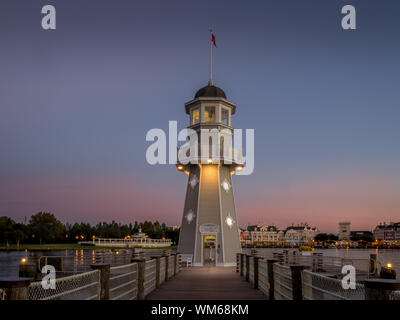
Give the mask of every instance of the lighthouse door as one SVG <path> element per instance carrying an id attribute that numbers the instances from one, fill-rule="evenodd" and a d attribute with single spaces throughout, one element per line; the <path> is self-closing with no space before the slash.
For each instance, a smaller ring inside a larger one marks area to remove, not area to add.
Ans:
<path id="1" fill-rule="evenodd" d="M 215 267 L 216 261 L 216 236 L 214 235 L 203 235 L 203 265 L 209 265 L 207 266 L 214 265 Z"/>

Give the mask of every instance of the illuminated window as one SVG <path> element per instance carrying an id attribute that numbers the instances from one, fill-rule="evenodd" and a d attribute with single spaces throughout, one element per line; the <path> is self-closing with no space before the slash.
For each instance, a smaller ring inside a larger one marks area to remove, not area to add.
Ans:
<path id="1" fill-rule="evenodd" d="M 207 122 L 215 122 L 215 107 L 205 107 L 204 121 Z"/>
<path id="2" fill-rule="evenodd" d="M 192 120 L 191 124 L 193 125 L 199 123 L 200 121 L 200 113 L 198 108 L 192 110 Z"/>
<path id="3" fill-rule="evenodd" d="M 226 125 L 229 125 L 229 111 L 226 109 L 222 108 L 221 113 L 221 122 Z"/>

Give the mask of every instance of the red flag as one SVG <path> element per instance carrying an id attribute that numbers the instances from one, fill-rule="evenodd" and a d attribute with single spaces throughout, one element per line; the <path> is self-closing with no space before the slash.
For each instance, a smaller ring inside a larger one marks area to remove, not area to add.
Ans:
<path id="1" fill-rule="evenodd" d="M 217 47 L 214 34 L 212 32 L 211 34 L 211 40 L 215 47 Z"/>

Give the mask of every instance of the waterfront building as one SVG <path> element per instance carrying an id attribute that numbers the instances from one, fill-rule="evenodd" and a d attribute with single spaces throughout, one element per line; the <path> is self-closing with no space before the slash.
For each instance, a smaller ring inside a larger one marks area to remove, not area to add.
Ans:
<path id="1" fill-rule="evenodd" d="M 284 239 L 284 233 L 282 230 L 278 230 L 276 226 L 272 225 L 254 225 L 246 227 L 248 228 L 242 232 L 244 236 L 242 242 L 247 245 L 266 245 L 275 244 Z"/>
<path id="2" fill-rule="evenodd" d="M 286 242 L 300 244 L 309 244 L 313 241 L 315 237 L 320 231 L 315 227 L 311 227 L 306 223 L 304 223 L 297 226 L 291 226 L 286 229 L 284 237 Z"/>
<path id="3" fill-rule="evenodd" d="M 232 175 L 243 168 L 244 164 L 239 153 L 232 148 L 230 153 L 225 153 L 224 144 L 229 151 L 228 144 L 232 144 L 226 137 L 226 132 L 233 133 L 233 128 L 231 122 L 231 116 L 236 112 L 236 104 L 226 98 L 225 91 L 213 85 L 211 78 L 209 84 L 197 91 L 193 99 L 185 104 L 185 109 L 190 121 L 188 128 L 197 133 L 196 141 L 197 145 L 194 150 L 198 150 L 196 155 L 190 154 L 188 162 L 178 161 L 177 166 L 178 170 L 188 175 L 188 180 L 178 246 L 178 251 L 182 254 L 193 257 L 193 266 L 201 266 L 208 264 L 219 266 L 234 266 L 236 262 L 236 254 L 241 251 L 233 189 Z M 202 138 L 202 132 L 212 130 L 218 133 L 216 141 L 210 137 Z M 183 146 L 178 151 L 178 155 L 182 153 Z M 193 151 L 188 149 L 183 153 L 187 156 L 187 151 Z"/>
<path id="4" fill-rule="evenodd" d="M 339 222 L 339 232 L 338 237 L 339 241 L 349 241 L 350 239 L 351 234 L 350 231 L 350 222 Z"/>
<path id="5" fill-rule="evenodd" d="M 279 230 L 275 225 L 251 225 L 244 229 L 239 230 L 242 245 L 251 246 L 255 245 L 257 246 L 282 245 L 287 245 L 294 244 L 298 245 L 311 243 L 319 232 L 318 228 L 309 226 L 305 223 L 297 226 L 292 226 L 288 227 L 284 230 Z"/>
<path id="6" fill-rule="evenodd" d="M 391 222 L 389 224 L 383 223 L 385 224 L 380 224 L 376 226 L 373 232 L 374 239 L 378 240 L 379 241 L 388 241 L 386 242 L 400 241 L 400 222 L 395 223 Z"/>

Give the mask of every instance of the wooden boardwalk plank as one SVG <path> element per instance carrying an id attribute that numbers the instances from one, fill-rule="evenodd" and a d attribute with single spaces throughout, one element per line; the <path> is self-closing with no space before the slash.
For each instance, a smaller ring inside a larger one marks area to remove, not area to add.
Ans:
<path id="1" fill-rule="evenodd" d="M 245 281 L 239 274 L 235 272 L 235 267 L 193 267 L 191 268 L 185 268 L 174 277 L 164 283 L 157 289 L 148 295 L 145 299 L 152 300 L 265 300 L 266 296 L 262 292 L 251 287 L 251 284 Z"/>

